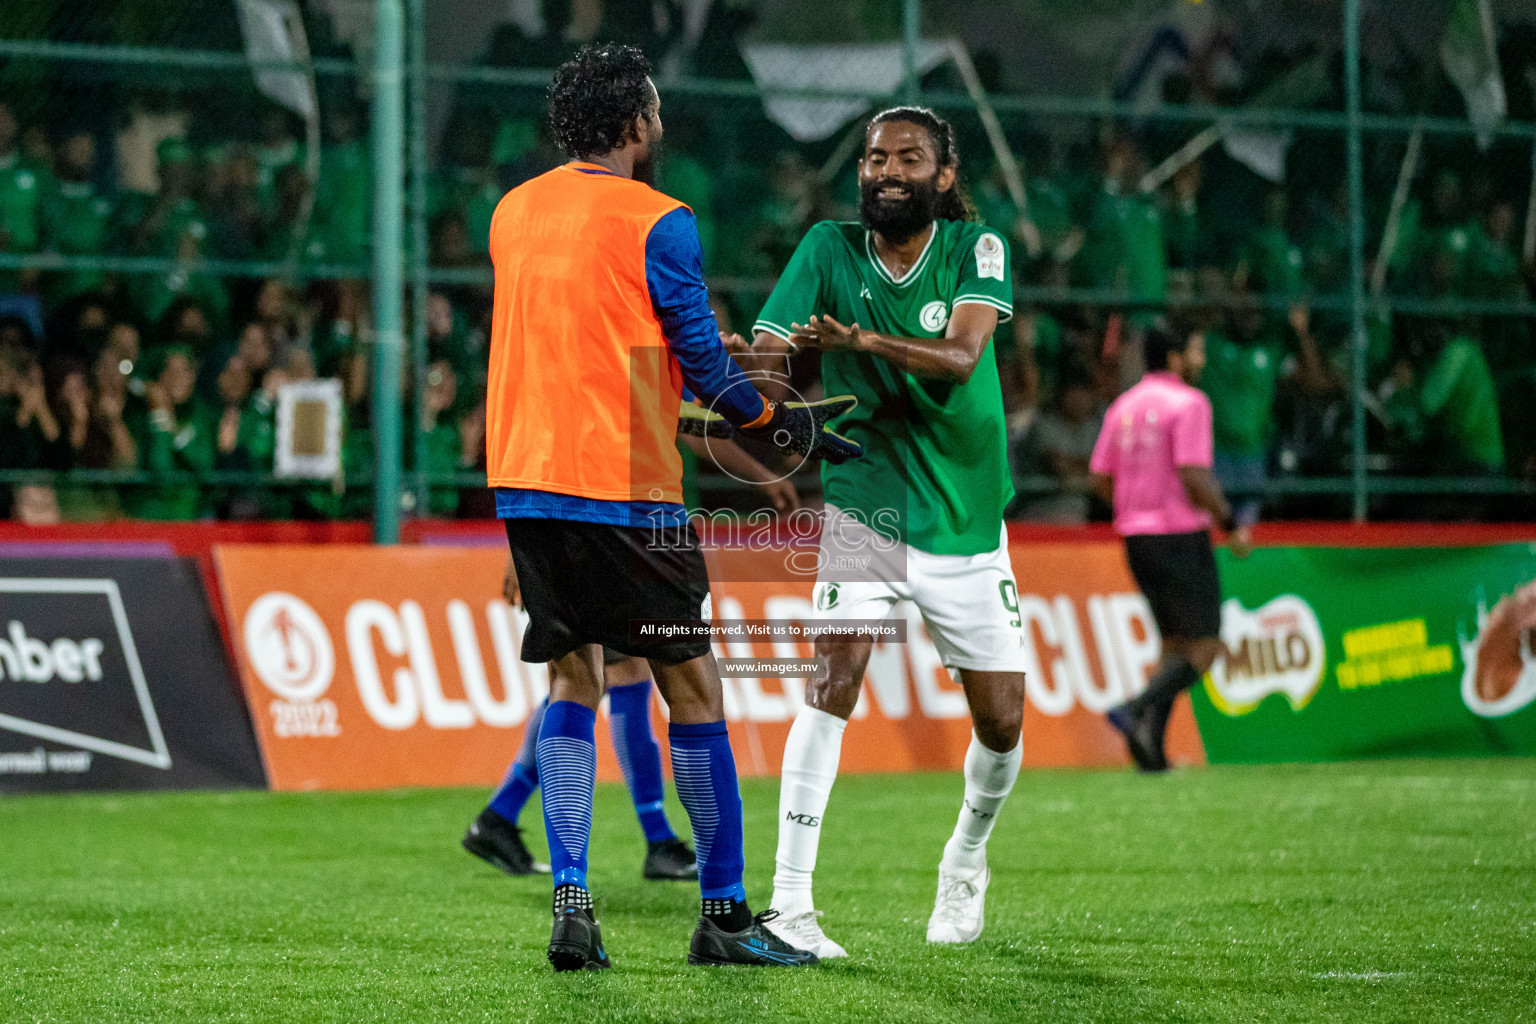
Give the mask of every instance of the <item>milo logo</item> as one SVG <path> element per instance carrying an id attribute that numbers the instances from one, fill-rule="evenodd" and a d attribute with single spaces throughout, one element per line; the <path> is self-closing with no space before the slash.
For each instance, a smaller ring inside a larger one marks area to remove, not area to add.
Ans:
<path id="1" fill-rule="evenodd" d="M 1207 690 L 1216 706 L 1229 715 L 1248 714 L 1269 694 L 1284 694 L 1293 709 L 1299 709 L 1311 700 L 1322 680 L 1326 664 L 1326 651 L 1319 620 L 1310 605 L 1298 595 L 1288 594 L 1277 597 L 1250 612 L 1235 598 L 1223 603 L 1221 631 L 1222 653 L 1210 671 Z"/>

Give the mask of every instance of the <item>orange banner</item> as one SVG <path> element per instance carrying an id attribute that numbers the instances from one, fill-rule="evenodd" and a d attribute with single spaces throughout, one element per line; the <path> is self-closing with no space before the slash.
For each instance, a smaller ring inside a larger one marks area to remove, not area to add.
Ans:
<path id="1" fill-rule="evenodd" d="M 215 553 L 242 679 L 271 784 L 276 790 L 347 789 L 497 783 L 516 751 L 530 710 L 548 694 L 547 670 L 518 660 L 523 617 L 498 597 L 506 553 L 490 548 L 235 545 L 217 547 Z M 1031 662 L 1024 732 L 1025 762 L 1036 766 L 1126 764 L 1123 746 L 1101 713 L 1143 686 L 1160 646 L 1145 603 L 1131 583 L 1117 544 L 1013 545 L 1012 553 Z M 843 748 L 842 769 L 858 772 L 959 769 L 971 731 L 964 696 L 945 671 L 915 609 L 906 606 L 908 642 L 877 646 Z M 774 678 L 725 679 L 725 707 L 739 770 L 744 775 L 776 775 L 788 727 L 802 698 L 802 683 Z M 762 578 L 759 553 L 722 549 L 710 557 L 716 618 L 813 618 L 810 580 L 750 583 L 729 581 Z M 1186 701 L 1180 702 L 1169 734 L 1170 755 L 1178 762 L 1203 762 L 1204 754 Z M 809 657 L 810 647 L 781 642 L 717 644 L 717 654 L 734 657 Z M 622 778 L 599 714 L 599 778 Z M 657 734 L 666 736 L 660 701 L 655 706 Z"/>

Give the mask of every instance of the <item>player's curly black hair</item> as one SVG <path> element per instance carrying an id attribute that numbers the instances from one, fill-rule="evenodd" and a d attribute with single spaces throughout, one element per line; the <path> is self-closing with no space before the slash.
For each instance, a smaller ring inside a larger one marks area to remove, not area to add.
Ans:
<path id="1" fill-rule="evenodd" d="M 966 221 L 976 219 L 976 211 L 960 178 L 958 148 L 953 127 L 947 120 L 928 108 L 915 106 L 898 106 L 879 112 L 871 119 L 866 128 L 866 145 L 869 134 L 877 124 L 896 121 L 915 124 L 925 129 L 932 142 L 937 162 L 940 168 L 948 166 L 955 170 L 955 182 L 951 189 L 939 194 L 936 215 L 939 219 Z"/>
<path id="2" fill-rule="evenodd" d="M 655 102 L 648 78 L 653 68 L 639 48 L 620 44 L 584 45 L 575 56 L 558 68 L 550 88 L 550 123 L 555 140 L 570 158 L 579 159 L 605 155 L 632 139 L 634 119 L 651 113 Z"/>

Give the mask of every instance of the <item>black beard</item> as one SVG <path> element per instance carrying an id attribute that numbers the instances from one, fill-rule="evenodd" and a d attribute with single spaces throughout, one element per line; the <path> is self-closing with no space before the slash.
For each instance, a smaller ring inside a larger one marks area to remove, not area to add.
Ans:
<path id="1" fill-rule="evenodd" d="M 633 166 L 633 178 L 652 188 L 656 187 L 658 169 L 662 155 L 661 140 L 657 139 L 651 143 L 647 157 L 642 161 L 637 161 Z"/>
<path id="2" fill-rule="evenodd" d="M 878 195 L 878 190 L 893 183 L 888 180 L 865 181 L 861 185 L 860 215 L 866 227 L 878 233 L 892 243 L 901 244 L 925 230 L 935 219 L 938 202 L 936 175 L 926 181 L 905 183 L 910 195 L 904 200 L 883 200 Z"/>

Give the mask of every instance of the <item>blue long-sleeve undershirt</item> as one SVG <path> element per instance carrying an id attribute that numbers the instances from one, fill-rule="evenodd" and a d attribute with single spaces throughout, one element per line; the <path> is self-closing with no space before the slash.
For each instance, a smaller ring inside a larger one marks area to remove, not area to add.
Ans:
<path id="1" fill-rule="evenodd" d="M 739 427 L 756 419 L 765 411 L 762 397 L 720 344 L 718 325 L 709 303 L 702 267 L 703 254 L 693 213 L 683 206 L 661 217 L 653 227 L 646 242 L 646 276 L 653 304 L 669 346 L 678 363 L 688 388 L 704 405 Z"/>

